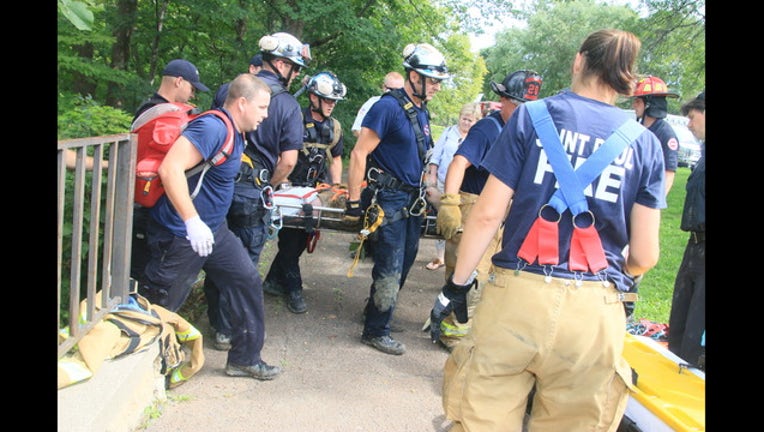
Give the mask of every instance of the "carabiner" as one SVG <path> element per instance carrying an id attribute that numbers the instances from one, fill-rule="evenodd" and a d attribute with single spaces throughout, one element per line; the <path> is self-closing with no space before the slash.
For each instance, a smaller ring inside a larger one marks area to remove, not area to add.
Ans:
<path id="1" fill-rule="evenodd" d="M 269 184 L 262 188 L 261 193 L 261 199 L 263 206 L 266 210 L 273 210 L 275 205 L 273 195 L 273 189 Z"/>
<path id="2" fill-rule="evenodd" d="M 424 213 L 427 206 L 426 200 L 420 195 L 414 202 L 411 209 L 409 211 L 410 216 L 420 216 Z"/>
<path id="3" fill-rule="evenodd" d="M 367 178 L 369 183 L 375 183 L 378 181 L 378 177 L 382 172 L 379 168 L 375 167 L 372 167 L 368 169 L 367 174 Z"/>

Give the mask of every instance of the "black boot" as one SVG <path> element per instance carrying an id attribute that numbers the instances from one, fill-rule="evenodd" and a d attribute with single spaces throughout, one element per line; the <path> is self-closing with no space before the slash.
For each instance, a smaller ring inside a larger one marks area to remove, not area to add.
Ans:
<path id="1" fill-rule="evenodd" d="M 296 314 L 301 314 L 307 312 L 307 306 L 302 296 L 302 290 L 297 290 L 289 293 L 287 300 L 287 306 L 290 311 Z"/>

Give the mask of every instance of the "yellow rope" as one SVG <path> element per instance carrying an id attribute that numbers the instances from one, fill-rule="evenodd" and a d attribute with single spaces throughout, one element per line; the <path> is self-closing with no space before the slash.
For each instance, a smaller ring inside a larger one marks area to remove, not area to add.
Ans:
<path id="1" fill-rule="evenodd" d="M 347 277 L 350 278 L 353 276 L 353 271 L 359 261 L 364 241 L 368 238 L 368 235 L 374 232 L 382 223 L 384 219 L 384 210 L 376 203 L 370 206 L 366 211 L 364 217 L 364 228 L 358 233 L 359 244 L 357 248 L 353 262 L 347 273 Z M 369 216 L 375 213 L 377 214 L 376 218 L 373 222 L 369 223 Z"/>

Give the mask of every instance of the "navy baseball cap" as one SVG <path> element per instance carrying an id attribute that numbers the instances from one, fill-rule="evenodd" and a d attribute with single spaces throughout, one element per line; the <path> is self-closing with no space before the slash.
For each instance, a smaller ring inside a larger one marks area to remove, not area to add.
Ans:
<path id="1" fill-rule="evenodd" d="M 263 58 L 261 53 L 258 53 L 252 57 L 250 61 L 250 65 L 261 67 L 263 66 Z"/>
<path id="2" fill-rule="evenodd" d="M 189 61 L 181 59 L 174 59 L 167 64 L 162 72 L 162 76 L 168 76 L 181 77 L 190 82 L 197 90 L 205 92 L 209 91 L 208 87 L 201 83 L 199 73 L 196 67 Z"/>

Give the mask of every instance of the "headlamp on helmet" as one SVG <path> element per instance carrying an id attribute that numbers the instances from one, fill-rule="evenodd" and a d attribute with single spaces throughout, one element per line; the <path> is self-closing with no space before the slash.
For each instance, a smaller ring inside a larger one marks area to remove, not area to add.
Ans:
<path id="1" fill-rule="evenodd" d="M 311 57 L 310 48 L 308 44 L 304 44 L 295 37 L 288 33 L 280 32 L 269 35 L 265 35 L 260 39 L 258 44 L 263 54 L 287 59 L 301 67 L 307 67 L 312 58 Z"/>
<path id="2" fill-rule="evenodd" d="M 324 71 L 313 76 L 307 84 L 307 91 L 316 95 L 322 98 L 334 100 L 343 100 L 347 92 L 346 87 L 332 72 Z"/>
<path id="3" fill-rule="evenodd" d="M 505 97 L 517 100 L 523 102 L 537 100 L 540 92 L 543 81 L 542 77 L 537 72 L 530 70 L 520 70 L 509 74 L 505 78 L 502 83 L 498 83 L 491 81 L 490 85 L 492 90 L 499 95 Z"/>
<path id="4" fill-rule="evenodd" d="M 403 65 L 406 70 L 414 70 L 424 76 L 433 78 L 439 80 L 444 80 L 450 78 L 444 56 L 435 48 L 431 45 L 426 43 L 419 44 L 410 44 L 405 47 L 403 51 Z"/>

